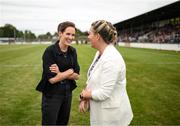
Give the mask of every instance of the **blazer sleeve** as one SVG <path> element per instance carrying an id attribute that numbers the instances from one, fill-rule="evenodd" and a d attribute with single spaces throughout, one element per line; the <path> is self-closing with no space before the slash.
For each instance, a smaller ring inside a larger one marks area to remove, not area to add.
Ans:
<path id="1" fill-rule="evenodd" d="M 49 68 L 51 65 L 56 63 L 55 60 L 55 56 L 53 54 L 52 48 L 47 48 L 44 53 L 42 58 L 43 62 L 43 73 L 44 73 L 47 80 L 48 80 L 56 75 L 56 74 L 51 72 Z"/>
<path id="2" fill-rule="evenodd" d="M 117 65 L 115 65 L 116 62 L 112 60 L 110 61 L 111 60 L 106 60 L 102 65 L 100 85 L 101 85 L 100 88 L 96 89 L 95 88 L 92 92 L 92 99 L 99 101 L 101 101 L 105 100 L 111 96 L 112 92 L 115 87 L 116 82 L 118 77 L 119 71 L 119 69 Z"/>
<path id="3" fill-rule="evenodd" d="M 47 90 L 48 84 L 49 83 L 48 80 L 56 75 L 54 74 L 56 73 L 52 73 L 49 69 L 49 67 L 50 65 L 55 63 L 52 52 L 49 46 L 45 51 L 42 57 L 43 65 L 43 70 L 42 77 L 36 88 L 37 91 L 44 92 Z"/>

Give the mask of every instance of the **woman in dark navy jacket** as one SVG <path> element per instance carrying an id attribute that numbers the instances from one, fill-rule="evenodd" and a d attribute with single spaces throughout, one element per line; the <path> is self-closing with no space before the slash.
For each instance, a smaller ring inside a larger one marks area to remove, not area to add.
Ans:
<path id="1" fill-rule="evenodd" d="M 44 53 L 42 58 L 43 62 L 43 69 L 42 78 L 38 85 L 35 89 L 42 92 L 42 125 L 67 125 L 68 123 L 70 112 L 72 97 L 72 90 L 76 88 L 76 84 L 75 79 L 76 81 L 79 77 L 79 73 L 80 69 L 77 59 L 77 54 L 75 48 L 71 47 L 70 45 L 73 40 L 74 40 L 75 36 L 75 24 L 71 22 L 67 21 L 66 22 L 60 23 L 58 27 L 58 31 L 59 39 L 56 43 L 47 47 Z"/>

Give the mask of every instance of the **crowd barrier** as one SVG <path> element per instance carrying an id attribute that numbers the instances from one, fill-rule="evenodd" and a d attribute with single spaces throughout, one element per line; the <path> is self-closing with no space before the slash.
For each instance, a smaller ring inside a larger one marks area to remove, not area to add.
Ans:
<path id="1" fill-rule="evenodd" d="M 129 47 L 140 48 L 147 48 L 152 49 L 165 50 L 169 50 L 180 51 L 180 43 L 178 44 L 173 44 L 159 43 L 139 43 L 135 42 L 137 43 L 133 42 L 129 43 L 125 42 L 127 43 L 123 42 L 118 42 L 118 45 L 121 46 Z"/>

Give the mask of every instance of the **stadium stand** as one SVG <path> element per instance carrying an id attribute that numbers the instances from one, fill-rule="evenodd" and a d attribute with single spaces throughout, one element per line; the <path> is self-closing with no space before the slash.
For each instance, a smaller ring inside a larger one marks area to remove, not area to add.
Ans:
<path id="1" fill-rule="evenodd" d="M 124 21 L 115 24 L 113 25 L 117 28 L 118 34 L 118 41 L 121 42 L 133 42 L 162 43 L 180 43 L 180 1 L 177 1 L 175 2 L 165 6 L 151 11 L 143 14 Z"/>

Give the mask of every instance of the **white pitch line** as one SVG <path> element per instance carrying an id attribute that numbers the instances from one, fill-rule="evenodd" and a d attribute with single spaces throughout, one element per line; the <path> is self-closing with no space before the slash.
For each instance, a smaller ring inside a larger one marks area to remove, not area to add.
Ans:
<path id="1" fill-rule="evenodd" d="M 22 64 L 12 64 L 8 65 L 0 65 L 0 67 L 39 67 L 43 65 L 36 65 Z"/>
<path id="2" fill-rule="evenodd" d="M 163 65 L 169 65 L 170 64 L 171 65 L 180 64 L 180 62 L 157 62 L 155 63 L 125 63 L 128 64 L 156 64 L 154 65 L 159 64 L 163 64 L 161 65 L 165 64 Z"/>
<path id="3" fill-rule="evenodd" d="M 166 56 L 179 57 L 179 55 L 169 54 L 165 53 L 153 52 L 149 52 L 141 50 L 143 53 L 147 53 L 157 55 Z"/>

